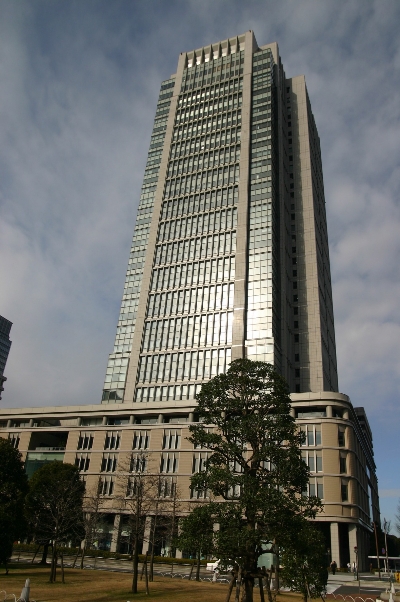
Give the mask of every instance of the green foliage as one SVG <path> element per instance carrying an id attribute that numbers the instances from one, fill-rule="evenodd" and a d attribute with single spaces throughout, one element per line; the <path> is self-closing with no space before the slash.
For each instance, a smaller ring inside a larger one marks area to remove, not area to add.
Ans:
<path id="1" fill-rule="evenodd" d="M 5 564 L 7 572 L 7 563 L 12 554 L 13 542 L 24 535 L 26 525 L 24 519 L 24 498 L 28 488 L 27 479 L 24 469 L 20 453 L 6 439 L 0 438 L 0 563 Z"/>
<path id="2" fill-rule="evenodd" d="M 29 491 L 26 501 L 26 511 L 31 530 L 37 541 L 55 541 L 57 545 L 73 540 L 81 539 L 84 535 L 82 520 L 82 509 L 85 486 L 79 477 L 79 471 L 75 466 L 56 461 L 44 465 L 34 473 L 29 483 Z"/>
<path id="3" fill-rule="evenodd" d="M 187 516 L 180 521 L 180 534 L 176 541 L 176 545 L 180 550 L 184 549 L 193 552 L 198 552 L 202 555 L 212 554 L 213 538 L 213 522 L 208 507 L 203 505 L 197 507 Z"/>
<path id="4" fill-rule="evenodd" d="M 190 427 L 191 435 L 189 440 L 197 446 L 212 452 L 205 464 L 205 471 L 192 476 L 192 487 L 210 491 L 222 500 L 210 504 L 209 508 L 213 521 L 220 524 L 220 529 L 214 533 L 214 545 L 215 555 L 227 564 L 237 563 L 241 568 L 246 587 L 246 600 L 252 600 L 252 586 L 257 569 L 258 558 L 265 550 L 265 543 L 275 541 L 279 547 L 289 541 L 296 527 L 297 517 L 314 518 L 321 505 L 319 498 L 309 498 L 303 495 L 309 479 L 309 470 L 301 457 L 300 448 L 304 435 L 298 431 L 294 419 L 290 414 L 290 399 L 287 383 L 268 363 L 240 359 L 232 362 L 226 374 L 219 375 L 204 385 L 197 397 L 200 423 Z"/>
<path id="5" fill-rule="evenodd" d="M 291 545 L 284 549 L 281 559 L 283 567 L 282 574 L 283 583 L 294 591 L 302 594 L 305 602 L 310 598 L 316 598 L 321 596 L 325 589 L 328 578 L 327 559 L 324 540 L 322 534 L 311 525 L 304 520 L 303 525 L 299 524 L 296 538 L 292 538 Z"/>

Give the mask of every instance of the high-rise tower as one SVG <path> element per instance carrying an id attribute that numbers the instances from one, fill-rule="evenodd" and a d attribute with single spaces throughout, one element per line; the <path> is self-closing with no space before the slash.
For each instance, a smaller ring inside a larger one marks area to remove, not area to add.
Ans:
<path id="1" fill-rule="evenodd" d="M 176 74 L 162 83 L 139 207 L 114 349 L 109 360 L 102 404 L 0 409 L 0 435 L 20 450 L 29 476 L 44 463 L 57 460 L 76 464 L 89 487 L 103 495 L 107 525 L 98 544 L 103 549 L 131 553 L 128 517 L 118 489 L 121 475 L 129 465 L 133 473 L 144 469 L 139 456 L 147 454 L 146 469 L 153 475 L 162 475 L 161 500 L 179 492 L 184 515 L 191 504 L 202 503 L 207 493 L 192 489 L 190 479 L 207 457 L 207 451 L 195 448 L 189 439 L 191 425 L 197 421 L 195 394 L 203 381 L 226 369 L 232 358 L 246 357 L 270 361 L 288 380 L 291 391 L 291 413 L 305 436 L 301 451 L 310 471 L 308 495 L 319 495 L 324 505 L 314 522 L 324 535 L 327 553 L 340 567 L 357 561 L 361 570 L 367 570 L 372 521 L 380 523 L 378 488 L 371 430 L 363 407 L 354 408 L 348 396 L 338 393 L 329 261 L 321 161 L 318 137 L 303 76 L 286 79 L 275 43 L 258 48 L 251 31 L 244 35 L 180 55 Z M 148 534 L 156 523 L 151 507 L 145 523 Z M 172 541 L 163 541 L 165 533 L 156 538 L 172 554 Z M 142 553 L 148 551 L 150 538 L 144 539 Z M 161 545 L 154 543 L 155 554 L 161 554 Z"/>
<path id="2" fill-rule="evenodd" d="M 4 371 L 8 357 L 11 346 L 11 341 L 9 337 L 12 325 L 12 322 L 1 316 L 0 317 L 0 400 L 1 398 L 1 394 L 4 389 L 3 384 L 7 379 L 4 375 Z"/>
<path id="3" fill-rule="evenodd" d="M 244 35 L 180 55 L 176 74 L 161 85 L 133 240 L 114 349 L 109 359 L 102 403 L 193 399 L 203 381 L 226 369 L 231 359 L 245 357 L 269 361 L 286 377 L 292 392 L 338 391 L 328 244 L 322 170 L 319 140 L 303 76 L 286 79 L 276 43 L 259 48 L 251 30 Z"/>

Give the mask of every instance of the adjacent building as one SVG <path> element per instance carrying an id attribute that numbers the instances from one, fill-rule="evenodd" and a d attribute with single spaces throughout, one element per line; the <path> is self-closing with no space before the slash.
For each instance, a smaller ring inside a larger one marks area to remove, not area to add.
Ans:
<path id="1" fill-rule="evenodd" d="M 9 337 L 12 325 L 12 322 L 1 316 L 0 317 L 0 400 L 1 398 L 1 394 L 4 389 L 3 384 L 7 379 L 4 375 L 5 368 L 12 342 Z"/>
<path id="2" fill-rule="evenodd" d="M 312 472 L 308 493 L 321 496 L 325 508 L 315 521 L 324 533 L 331 558 L 342 565 L 355 559 L 354 547 L 358 546 L 360 567 L 366 567 L 372 521 L 380 518 L 371 431 L 363 408 L 354 408 L 347 396 L 338 392 L 338 382 L 328 241 L 320 144 L 304 76 L 286 78 L 276 42 L 259 47 L 251 30 L 242 35 L 189 52 L 180 53 L 176 73 L 161 85 L 128 266 L 114 348 L 110 356 L 100 405 L 9 410 L 1 412 L 0 433 L 13 441 L 25 455 L 28 474 L 43 462 L 58 458 L 78 464 L 88 483 L 101 479 L 102 493 L 109 501 L 109 530 L 104 545 L 115 551 L 124 546 L 124 515 L 117 503 L 118 466 L 130 458 L 132 467 L 142 451 L 146 452 L 151 470 L 162 473 L 169 484 L 161 494 L 168 497 L 178 486 L 184 501 L 197 503 L 197 494 L 190 489 L 190 477 L 206 457 L 206 451 L 195 450 L 187 440 L 189 424 L 197 419 L 195 396 L 204 381 L 225 370 L 233 359 L 244 357 L 271 362 L 287 380 L 291 389 L 292 411 L 307 438 L 302 453 Z"/>

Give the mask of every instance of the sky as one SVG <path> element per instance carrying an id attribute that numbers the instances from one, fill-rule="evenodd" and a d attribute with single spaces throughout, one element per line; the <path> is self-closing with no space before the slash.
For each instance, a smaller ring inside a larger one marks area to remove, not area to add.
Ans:
<path id="1" fill-rule="evenodd" d="M 132 234 L 160 83 L 175 72 L 179 54 L 253 29 L 259 45 L 277 41 L 287 77 L 304 73 L 321 141 L 332 273 L 340 391 L 349 395 L 355 406 L 365 406 L 372 427 L 383 516 L 393 521 L 400 494 L 399 460 L 400 386 L 400 93 L 400 2 L 396 0 L 181 0 L 33 0 L 0 0 L 0 314 L 13 322 L 11 337 L 13 342 L 5 373 L 7 380 L 1 403 L 5 407 L 99 403 L 108 355 L 112 351 Z"/>

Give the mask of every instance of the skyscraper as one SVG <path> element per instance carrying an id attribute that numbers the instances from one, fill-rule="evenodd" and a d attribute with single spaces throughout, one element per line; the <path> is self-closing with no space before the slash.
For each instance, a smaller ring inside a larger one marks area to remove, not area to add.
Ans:
<path id="1" fill-rule="evenodd" d="M 11 341 L 9 337 L 11 329 L 12 323 L 4 317 L 0 316 L 0 400 L 1 398 L 1 394 L 4 389 L 3 384 L 7 379 L 4 375 L 4 371 L 8 357 L 11 345 Z"/>
<path id="2" fill-rule="evenodd" d="M 258 47 L 252 31 L 243 35 L 180 55 L 176 74 L 162 83 L 141 194 L 114 349 L 109 359 L 102 403 L 192 399 L 203 381 L 226 369 L 232 358 L 247 357 L 271 362 L 287 380 L 292 392 L 338 391 L 338 386 L 327 230 L 320 145 L 304 77 L 286 78 L 276 43 Z"/>
<path id="3" fill-rule="evenodd" d="M 114 349 L 110 356 L 101 405 L 0 409 L 0 434 L 20 450 L 29 476 L 44 463 L 55 460 L 76 463 L 89 488 L 102 489 L 109 528 L 104 530 L 99 546 L 114 552 L 130 552 L 127 509 L 116 492 L 128 465 L 132 474 L 144 469 L 140 453 L 147 455 L 146 471 L 163 477 L 159 496 L 166 499 L 178 491 L 185 508 L 202 502 L 208 493 L 192 489 L 190 479 L 207 457 L 207 450 L 196 449 L 189 441 L 189 426 L 197 420 L 195 395 L 204 381 L 225 370 L 232 359 L 243 357 L 270 361 L 289 382 L 293 416 L 305 437 L 301 455 L 311 471 L 307 494 L 320 496 L 324 506 L 314 522 L 324 534 L 327 552 L 342 567 L 358 559 L 361 570 L 367 569 L 371 521 L 379 522 L 379 500 L 371 430 L 363 407 L 354 408 L 348 396 L 338 392 L 331 285 L 323 183 L 319 140 L 303 75 L 286 79 L 276 43 L 259 48 L 251 31 L 243 35 L 180 55 L 176 74 L 161 85 L 131 251 Z M 156 523 L 151 508 L 145 522 L 147 534 Z M 145 537 L 143 553 L 150 545 Z"/>

